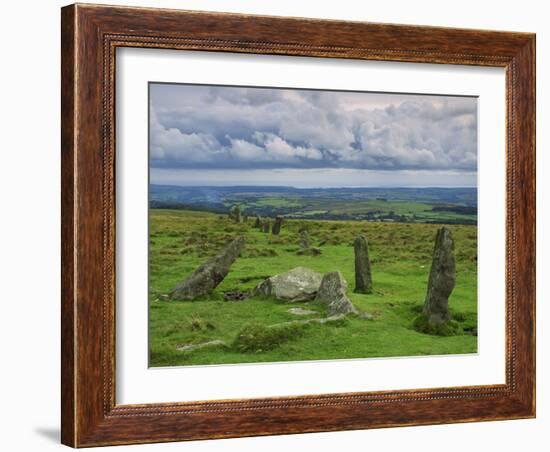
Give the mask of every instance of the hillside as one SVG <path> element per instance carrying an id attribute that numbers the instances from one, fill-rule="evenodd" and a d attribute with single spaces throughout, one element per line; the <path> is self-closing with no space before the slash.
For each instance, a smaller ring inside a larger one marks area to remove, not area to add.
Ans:
<path id="1" fill-rule="evenodd" d="M 252 222 L 238 224 L 232 222 L 224 215 L 195 211 L 151 209 L 150 214 L 150 366 L 162 366 L 333 359 L 472 353 L 477 352 L 477 231 L 475 226 L 451 225 L 455 246 L 457 281 L 449 303 L 464 332 L 459 336 L 441 337 L 418 333 L 411 326 L 424 300 L 435 233 L 438 225 L 356 221 L 321 221 L 297 219 L 285 219 L 280 235 L 265 234 L 252 227 Z M 341 271 L 349 285 L 348 296 L 361 311 L 371 315 L 371 320 L 355 317 L 334 325 L 313 325 L 302 334 L 274 348 L 252 352 L 239 352 L 219 347 L 186 353 L 176 350 L 179 346 L 213 340 L 231 342 L 242 327 L 251 324 L 265 326 L 297 319 L 288 309 L 298 306 L 322 313 L 322 308 L 311 302 L 290 305 L 273 300 L 254 297 L 238 302 L 223 300 L 226 293 L 247 291 L 269 276 L 284 272 L 298 266 L 304 266 L 320 272 Z M 195 301 L 163 301 L 173 287 L 237 235 L 245 235 L 246 247 L 224 280 L 211 296 Z M 368 295 L 353 293 L 354 267 L 352 243 L 357 234 L 365 234 L 369 242 L 375 293 Z M 322 249 L 320 256 L 298 256 L 298 231 L 304 227 L 308 229 L 313 245 Z"/>
<path id="2" fill-rule="evenodd" d="M 224 213 L 234 204 L 239 204 L 244 211 L 250 215 L 273 216 L 279 215 L 295 219 L 340 220 L 350 221 L 357 220 L 416 223 L 477 224 L 477 190 L 473 188 L 371 188 L 367 187 L 345 188 L 314 188 L 234 186 L 230 187 L 186 187 L 162 185 L 151 185 L 150 194 L 150 207 L 158 208 L 183 209 Z"/>

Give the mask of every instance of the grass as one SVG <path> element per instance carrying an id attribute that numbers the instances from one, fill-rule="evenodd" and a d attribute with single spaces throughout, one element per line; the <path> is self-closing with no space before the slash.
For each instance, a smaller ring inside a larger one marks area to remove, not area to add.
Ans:
<path id="1" fill-rule="evenodd" d="M 432 335 L 445 336 L 452 336 L 460 334 L 462 331 L 461 327 L 458 321 L 454 320 L 451 320 L 447 322 L 434 324 L 428 321 L 428 317 L 424 314 L 420 314 L 413 322 L 413 326 L 418 332 Z"/>
<path id="2" fill-rule="evenodd" d="M 306 329 L 311 325 L 294 321 L 296 322 L 289 322 L 267 326 L 258 322 L 245 324 L 243 328 L 238 332 L 233 344 L 234 349 L 239 352 L 254 352 L 258 353 L 274 349 L 287 342 L 298 338 L 304 335 Z"/>
<path id="3" fill-rule="evenodd" d="M 439 225 L 423 224 L 298 220 L 285 220 L 280 237 L 262 233 L 252 227 L 252 219 L 246 224 L 234 224 L 224 217 L 207 213 L 176 210 L 151 210 L 150 261 L 150 366 L 164 366 L 261 362 L 473 353 L 477 351 L 477 234 L 475 226 L 449 225 L 455 240 L 455 253 L 457 264 L 457 282 L 449 302 L 461 334 L 447 337 L 421 333 L 412 328 L 425 296 L 435 232 Z M 374 321 L 352 316 L 345 325 L 313 324 L 297 328 L 301 334 L 269 330 L 271 325 L 286 323 L 300 318 L 288 312 L 289 308 L 298 306 L 316 311 L 323 317 L 323 308 L 313 303 L 285 304 L 272 299 L 251 298 L 240 302 L 228 302 L 223 299 L 224 292 L 250 290 L 268 276 L 286 271 L 297 266 L 304 266 L 320 272 L 341 271 L 349 284 L 348 296 L 359 310 L 374 314 Z M 206 299 L 190 302 L 162 301 L 162 295 L 167 294 L 199 265 L 215 253 L 237 234 L 245 234 L 246 248 L 220 286 Z M 368 295 L 353 293 L 354 272 L 353 239 L 360 233 L 368 237 L 375 293 Z M 321 246 L 321 256 L 297 256 L 299 232 L 305 225 L 309 230 L 312 246 Z M 187 353 L 177 352 L 177 346 L 221 339 L 232 347 L 206 348 Z M 238 336 L 244 331 L 252 331 L 272 346 L 239 346 Z"/>

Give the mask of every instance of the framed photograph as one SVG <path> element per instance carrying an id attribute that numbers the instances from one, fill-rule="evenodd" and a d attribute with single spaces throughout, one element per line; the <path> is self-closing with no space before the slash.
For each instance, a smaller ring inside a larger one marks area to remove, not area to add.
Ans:
<path id="1" fill-rule="evenodd" d="M 62 9 L 62 443 L 78 447 L 525 418 L 535 417 L 535 38 L 534 34 L 75 4 Z"/>

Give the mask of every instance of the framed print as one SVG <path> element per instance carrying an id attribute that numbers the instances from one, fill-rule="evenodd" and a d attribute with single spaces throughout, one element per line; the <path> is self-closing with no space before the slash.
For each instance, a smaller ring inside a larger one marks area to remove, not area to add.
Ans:
<path id="1" fill-rule="evenodd" d="M 62 443 L 78 447 L 535 417 L 535 39 L 533 34 L 75 4 L 62 8 Z"/>

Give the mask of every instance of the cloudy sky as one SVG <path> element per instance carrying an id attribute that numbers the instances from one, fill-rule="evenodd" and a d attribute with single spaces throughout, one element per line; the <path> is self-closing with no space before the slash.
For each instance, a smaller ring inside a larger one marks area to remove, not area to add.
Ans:
<path id="1" fill-rule="evenodd" d="M 150 88 L 150 174 L 152 183 L 183 185 L 290 185 L 298 187 L 348 186 L 476 186 L 477 150 L 477 99 L 462 97 L 285 89 L 233 87 L 151 83 Z"/>

